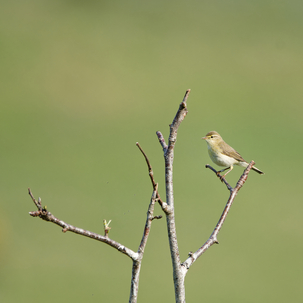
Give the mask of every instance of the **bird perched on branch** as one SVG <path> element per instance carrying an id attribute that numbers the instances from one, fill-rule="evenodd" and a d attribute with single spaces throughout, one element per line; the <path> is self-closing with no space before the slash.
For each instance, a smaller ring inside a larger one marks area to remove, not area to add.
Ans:
<path id="1" fill-rule="evenodd" d="M 233 165 L 241 166 L 246 168 L 248 166 L 248 162 L 243 159 L 241 155 L 224 141 L 220 135 L 220 134 L 215 131 L 210 131 L 212 132 L 207 133 L 205 137 L 201 138 L 205 140 L 208 146 L 208 152 L 210 157 L 213 162 L 219 166 L 228 167 L 218 172 L 224 172 L 225 170 L 229 170 L 222 176 L 224 177 L 233 169 Z M 260 174 L 264 174 L 263 172 L 254 166 L 253 165 L 252 170 L 253 170 Z"/>

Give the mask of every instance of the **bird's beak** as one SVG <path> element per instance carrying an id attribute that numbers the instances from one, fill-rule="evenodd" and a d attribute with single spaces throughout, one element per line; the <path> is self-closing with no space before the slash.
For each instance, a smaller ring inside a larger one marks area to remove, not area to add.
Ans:
<path id="1" fill-rule="evenodd" d="M 207 138 L 208 137 L 203 137 L 200 139 L 202 139 L 206 140 Z"/>

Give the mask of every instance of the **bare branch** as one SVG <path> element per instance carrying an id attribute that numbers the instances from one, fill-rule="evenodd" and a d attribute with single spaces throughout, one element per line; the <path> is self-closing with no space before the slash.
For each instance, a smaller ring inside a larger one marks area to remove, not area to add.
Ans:
<path id="1" fill-rule="evenodd" d="M 185 94 L 182 102 L 180 103 L 179 108 L 173 121 L 170 125 L 170 130 L 169 143 L 168 147 L 163 136 L 161 132 L 159 131 L 156 132 L 159 142 L 161 145 L 163 149 L 164 153 L 164 156 L 167 152 L 169 148 L 173 149 L 176 140 L 177 132 L 178 129 L 181 123 L 184 119 L 188 111 L 187 112 L 186 103 L 187 99 L 190 92 L 190 89 L 188 89 Z"/>
<path id="2" fill-rule="evenodd" d="M 155 184 L 151 200 L 148 208 L 146 221 L 142 238 L 137 253 L 119 243 L 109 238 L 108 234 L 111 228 L 109 225 L 111 221 L 107 222 L 106 220 L 103 220 L 105 235 L 103 236 L 71 225 L 57 218 L 48 211 L 47 211 L 46 207 L 42 207 L 40 197 L 37 201 L 34 197 L 30 189 L 28 189 L 29 194 L 32 199 L 38 210 L 30 213 L 31 216 L 38 217 L 46 221 L 51 222 L 62 227 L 62 231 L 64 232 L 70 231 L 105 243 L 109 245 L 128 256 L 133 260 L 132 276 L 131 283 L 131 288 L 129 302 L 133 303 L 137 302 L 140 270 L 144 252 L 150 231 L 152 222 L 155 218 L 159 219 L 163 216 L 153 216 L 155 202 L 159 199 L 157 198 L 158 188 L 158 184 Z"/>
<path id="3" fill-rule="evenodd" d="M 157 186 L 158 189 L 158 187 L 154 179 L 153 171 L 149 160 L 147 156 L 143 150 L 138 142 L 136 144 L 139 149 L 143 155 L 146 161 L 148 167 L 149 173 L 149 174 L 153 187 L 154 191 L 155 190 Z M 156 197 L 158 202 L 162 209 L 165 213 L 169 212 L 169 209 L 167 203 L 163 202 L 157 190 Z"/>
<path id="4" fill-rule="evenodd" d="M 177 134 L 178 129 L 181 123 L 184 119 L 187 113 L 186 103 L 190 90 L 187 90 L 183 99 L 176 114 L 170 127 L 170 133 L 167 146 L 161 132 L 157 132 L 158 139 L 163 149 L 165 162 L 165 171 L 166 193 L 166 202 L 171 209 L 170 213 L 166 213 L 168 235 L 173 268 L 173 272 L 176 302 L 185 302 L 184 273 L 181 264 L 180 258 L 175 224 L 174 209 L 173 179 L 173 169 L 174 151 L 174 147 L 176 142 Z"/>
<path id="5" fill-rule="evenodd" d="M 218 244 L 219 243 L 217 239 L 218 234 L 222 226 L 226 219 L 227 215 L 236 196 L 238 192 L 247 180 L 248 174 L 255 163 L 254 161 L 251 161 L 247 168 L 244 171 L 237 183 L 234 189 L 226 182 L 225 178 L 223 178 L 227 187 L 229 188 L 230 194 L 229 198 L 218 222 L 216 226 L 208 240 L 194 253 L 190 252 L 188 257 L 186 261 L 182 263 L 186 273 L 191 265 L 209 248 L 214 244 Z M 212 167 L 206 166 L 215 172 L 218 175 L 216 171 Z M 218 176 L 222 181 L 221 176 Z"/>
<path id="6" fill-rule="evenodd" d="M 190 89 L 188 89 L 185 94 L 183 100 L 180 104 L 179 108 L 173 121 L 171 125 L 170 124 L 170 129 L 169 144 L 168 149 L 173 147 L 171 146 L 174 145 L 176 141 L 177 131 L 181 123 L 184 119 L 188 112 L 186 106 L 187 106 L 186 102 L 189 94 L 190 93 Z"/>
<path id="7" fill-rule="evenodd" d="M 157 131 L 156 133 L 158 137 L 159 142 L 161 145 L 163 149 L 164 155 L 166 152 L 168 147 L 162 134 L 160 131 Z"/>
<path id="8" fill-rule="evenodd" d="M 150 203 L 148 208 L 146 221 L 142 238 L 138 250 L 138 259 L 133 261 L 132 273 L 131 286 L 130 294 L 129 303 L 133 303 L 137 302 L 138 291 L 139 287 L 139 277 L 141 266 L 143 256 L 146 245 L 150 231 L 152 222 L 155 217 L 153 215 L 154 209 L 154 205 L 157 200 L 157 196 L 158 184 L 156 184 L 154 189 L 153 192 Z"/>
<path id="9" fill-rule="evenodd" d="M 152 222 L 154 218 L 153 214 L 155 201 L 157 201 L 157 196 L 156 198 L 158 191 L 158 184 L 156 184 L 151 199 L 148 209 L 147 213 L 147 217 L 145 226 L 143 234 L 140 245 L 139 244 L 138 252 L 139 254 L 143 254 L 147 241 L 151 226 L 151 222 Z"/>
<path id="10" fill-rule="evenodd" d="M 34 217 L 39 217 L 43 220 L 53 223 L 61 227 L 64 234 L 68 231 L 76 233 L 105 243 L 109 245 L 131 258 L 133 262 L 130 294 L 129 303 L 136 303 L 138 295 L 140 270 L 144 252 L 150 232 L 153 219 L 161 219 L 162 215 L 154 216 L 154 207 L 156 202 L 158 202 L 166 216 L 166 220 L 173 270 L 173 274 L 176 303 L 185 303 L 185 287 L 184 283 L 185 277 L 189 269 L 193 264 L 209 247 L 218 242 L 217 238 L 222 226 L 226 219 L 232 204 L 238 192 L 247 180 L 248 174 L 254 164 L 253 160 L 244 171 L 234 189 L 230 185 L 222 175 L 207 163 L 206 167 L 213 171 L 217 176 L 226 186 L 230 193 L 228 200 L 217 224 L 209 238 L 196 252 L 189 252 L 187 259 L 181 264 L 178 245 L 175 222 L 174 206 L 173 175 L 174 149 L 176 142 L 178 129 L 188 112 L 186 102 L 191 90 L 187 90 L 174 118 L 170 126 L 170 133 L 168 139 L 168 145 L 165 141 L 164 137 L 160 131 L 156 133 L 163 150 L 165 163 L 165 178 L 166 202 L 163 202 L 158 191 L 158 184 L 155 182 L 154 175 L 150 161 L 138 142 L 136 144 L 143 155 L 147 164 L 150 179 L 153 187 L 153 191 L 147 213 L 143 234 L 137 252 L 136 252 L 109 238 L 110 224 L 111 220 L 107 221 L 103 219 L 104 229 L 104 236 L 73 226 L 57 218 L 48 211 L 46 206 L 42 206 L 41 199 L 36 200 L 28 188 L 29 194 L 37 208 L 37 210 L 29 213 Z"/>
<path id="11" fill-rule="evenodd" d="M 30 189 L 28 189 L 29 194 L 38 209 L 38 211 L 28 213 L 32 216 L 39 217 L 46 221 L 51 222 L 61 227 L 64 233 L 68 231 L 100 241 L 105 243 L 111 246 L 129 257 L 134 261 L 138 259 L 138 253 L 135 252 L 121 244 L 107 237 L 88 231 L 71 225 L 57 218 L 44 208 L 41 206 L 41 202 L 37 201 L 34 197 Z"/>

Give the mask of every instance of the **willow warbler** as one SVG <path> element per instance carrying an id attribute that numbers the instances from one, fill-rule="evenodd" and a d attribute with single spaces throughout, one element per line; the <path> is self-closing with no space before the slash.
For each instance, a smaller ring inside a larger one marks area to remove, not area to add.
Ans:
<path id="1" fill-rule="evenodd" d="M 223 176 L 224 177 L 233 169 L 233 165 L 241 166 L 246 168 L 248 166 L 248 162 L 243 159 L 241 155 L 224 141 L 220 135 L 220 134 L 215 131 L 210 131 L 212 132 L 207 133 L 205 137 L 201 138 L 205 140 L 208 146 L 208 152 L 210 157 L 213 162 L 219 166 L 223 166 L 228 167 L 220 171 L 221 172 L 228 170 Z M 252 169 L 260 174 L 264 174 L 263 172 L 254 166 L 253 165 Z"/>

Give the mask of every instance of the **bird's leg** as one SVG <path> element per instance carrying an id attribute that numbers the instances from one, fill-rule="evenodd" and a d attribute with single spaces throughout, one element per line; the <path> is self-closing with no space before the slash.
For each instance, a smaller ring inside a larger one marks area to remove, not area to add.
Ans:
<path id="1" fill-rule="evenodd" d="M 223 182 L 223 178 L 226 174 L 223 176 L 222 177 L 220 173 L 225 171 L 231 167 L 228 167 L 219 171 L 216 172 L 218 173 L 216 173 L 219 178 L 220 178 L 221 182 Z"/>
<path id="2" fill-rule="evenodd" d="M 218 172 L 220 173 L 225 171 L 231 167 L 228 167 L 219 171 Z"/>
<path id="3" fill-rule="evenodd" d="M 228 171 L 221 177 L 225 178 L 225 177 L 229 172 L 233 170 L 233 166 L 232 165 L 229 167 L 230 168 L 229 171 Z M 226 169 L 222 171 L 224 171 L 228 169 L 228 168 Z"/>

